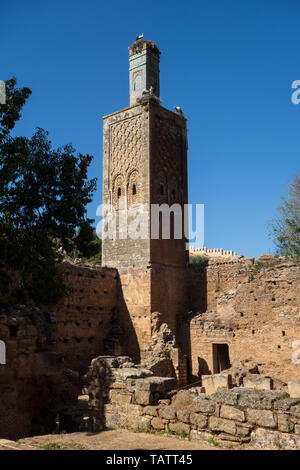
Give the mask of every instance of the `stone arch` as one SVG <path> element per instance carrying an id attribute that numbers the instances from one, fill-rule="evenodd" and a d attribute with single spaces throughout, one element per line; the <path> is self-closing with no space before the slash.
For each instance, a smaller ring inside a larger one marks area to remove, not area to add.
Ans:
<path id="1" fill-rule="evenodd" d="M 138 170 L 134 169 L 128 174 L 127 181 L 127 204 L 129 208 L 132 204 L 140 203 L 141 201 L 141 191 L 139 178 L 139 174 Z"/>
<path id="2" fill-rule="evenodd" d="M 120 208 L 120 202 L 121 198 L 125 198 L 125 180 L 124 176 L 120 173 L 113 178 L 112 191 L 112 203 L 115 210 L 119 210 Z"/>

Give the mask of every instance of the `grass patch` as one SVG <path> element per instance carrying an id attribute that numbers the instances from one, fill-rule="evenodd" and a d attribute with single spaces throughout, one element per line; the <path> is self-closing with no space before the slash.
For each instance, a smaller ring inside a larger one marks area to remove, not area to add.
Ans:
<path id="1" fill-rule="evenodd" d="M 214 446 L 218 446 L 218 442 L 214 440 L 214 439 L 211 435 L 207 440 L 208 443 Z"/>
<path id="2" fill-rule="evenodd" d="M 189 264 L 195 264 L 199 266 L 207 266 L 208 264 L 208 259 L 207 257 L 203 257 L 195 255 L 196 256 L 190 256 L 189 259 Z"/>
<path id="3" fill-rule="evenodd" d="M 134 431 L 136 433 L 156 433 L 156 430 L 150 425 L 148 426 L 142 427 L 138 426 Z"/>
<path id="4" fill-rule="evenodd" d="M 38 446 L 40 449 L 50 451 L 69 450 L 84 450 L 84 448 L 82 445 L 78 444 L 67 443 L 64 445 L 61 444 L 56 442 L 50 442 L 43 445 Z"/>

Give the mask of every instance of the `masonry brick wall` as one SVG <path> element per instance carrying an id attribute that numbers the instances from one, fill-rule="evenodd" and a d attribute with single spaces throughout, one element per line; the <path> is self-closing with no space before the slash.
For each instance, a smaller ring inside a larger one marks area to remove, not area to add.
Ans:
<path id="1" fill-rule="evenodd" d="M 1 391 L 0 412 L 0 438 L 15 439 L 28 436 L 53 432 L 56 428 L 56 421 L 57 415 L 64 405 L 75 405 L 77 401 L 77 391 L 70 381 L 63 368 L 63 359 L 62 354 L 51 350 L 55 346 L 56 334 L 55 316 L 35 307 L 29 308 L 20 305 L 0 309 L 0 337 L 6 346 L 6 364 L 0 364 L 0 387 Z"/>
<path id="2" fill-rule="evenodd" d="M 114 428 L 126 428 L 137 431 L 158 431 L 162 433 L 169 433 L 194 439 L 202 438 L 232 441 L 243 443 L 252 440 L 259 446 L 263 439 L 273 440 L 274 444 L 300 449 L 300 398 L 292 398 L 284 391 L 236 387 L 230 390 L 219 390 L 212 395 L 198 394 L 193 389 L 174 392 L 174 379 L 151 376 L 151 372 L 138 367 L 128 369 L 126 364 L 127 358 L 112 358 L 102 357 L 93 361 L 86 377 L 86 391 L 90 396 L 90 430 L 99 431 L 105 427 Z"/>
<path id="3" fill-rule="evenodd" d="M 105 338 L 109 333 L 111 322 L 116 308 L 117 300 L 117 272 L 113 269 L 97 267 L 77 265 L 65 262 L 60 265 L 60 269 L 63 274 L 64 282 L 71 288 L 72 294 L 55 307 L 57 322 L 57 349 L 63 353 L 66 367 L 78 371 L 82 374 L 85 373 L 92 358 L 105 352 L 104 347 Z"/>
<path id="4" fill-rule="evenodd" d="M 213 364 L 213 344 L 228 344 L 230 361 L 234 365 L 252 363 L 258 364 L 260 372 L 265 375 L 270 375 L 286 382 L 292 378 L 299 376 L 299 366 L 292 361 L 292 355 L 296 353 L 296 349 L 292 347 L 293 342 L 300 339 L 300 328 L 299 315 L 300 267 L 291 263 L 280 263 L 272 267 L 262 266 L 258 269 L 247 261 L 226 264 L 209 262 L 208 266 L 189 270 L 189 291 L 192 301 L 191 305 L 195 308 L 198 304 L 200 313 L 185 316 L 182 322 L 180 343 L 182 347 L 191 358 L 192 375 L 196 376 L 215 372 Z M 203 300 L 203 294 L 207 300 Z M 205 295 L 202 290 L 206 289 Z"/>

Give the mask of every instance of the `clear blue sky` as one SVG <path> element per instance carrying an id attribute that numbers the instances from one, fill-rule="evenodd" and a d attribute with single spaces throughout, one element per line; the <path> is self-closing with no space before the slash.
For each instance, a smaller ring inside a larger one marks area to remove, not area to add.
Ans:
<path id="1" fill-rule="evenodd" d="M 78 151 L 95 155 L 89 176 L 98 176 L 98 186 L 94 201 L 88 208 L 89 217 L 95 218 L 96 207 L 101 201 L 102 159 L 102 116 L 128 106 L 128 47 L 140 33 L 157 43 L 161 51 L 161 94 L 163 106 L 173 109 L 174 104 L 181 106 L 188 120 L 189 143 L 188 166 L 190 203 L 205 203 L 205 245 L 214 248 L 232 249 L 244 255 L 256 257 L 274 250 L 265 223 L 274 215 L 282 194 L 286 194 L 286 184 L 299 168 L 300 107 L 291 103 L 291 83 L 300 77 L 300 0 L 164 0 L 143 2 L 84 0 L 15 0 L 1 3 L 1 46 L 0 79 L 5 80 L 15 75 L 20 86 L 28 86 L 34 91 L 24 109 L 22 118 L 16 127 L 16 134 L 30 136 L 38 125 L 48 130 L 53 144 L 59 146 L 71 142 Z"/>

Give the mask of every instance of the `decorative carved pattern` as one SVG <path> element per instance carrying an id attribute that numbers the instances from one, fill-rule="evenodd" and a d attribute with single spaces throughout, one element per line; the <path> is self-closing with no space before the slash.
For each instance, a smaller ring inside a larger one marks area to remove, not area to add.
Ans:
<path id="1" fill-rule="evenodd" d="M 182 177 L 183 173 L 182 162 L 182 137 L 180 129 L 176 126 L 172 126 L 169 122 L 167 123 L 161 119 L 156 119 L 155 124 L 155 140 L 158 144 L 155 149 L 156 156 L 155 163 L 155 174 L 159 175 L 156 185 L 156 196 L 158 203 L 167 202 L 170 204 L 182 202 L 182 187 L 183 181 Z M 161 195 L 161 184 L 166 185 L 165 195 Z M 164 184 L 162 180 L 163 176 L 161 175 L 166 175 L 166 180 Z"/>
<path id="2" fill-rule="evenodd" d="M 111 125 L 110 130 L 110 179 L 112 183 L 112 199 L 115 209 L 118 209 L 119 205 L 120 192 L 119 188 L 121 188 L 121 196 L 125 196 L 125 186 L 127 181 L 127 189 L 128 207 L 133 203 L 140 202 L 141 195 L 141 191 L 138 174 L 141 169 L 142 131 L 142 123 L 141 116 L 137 116 Z M 133 184 L 135 186 L 133 191 Z"/>
<path id="3" fill-rule="evenodd" d="M 121 173 L 126 175 L 134 168 L 139 168 L 141 159 L 142 137 L 142 125 L 141 116 L 137 116 L 112 125 L 110 129 L 110 158 L 111 180 L 113 180 L 114 175 Z"/>

